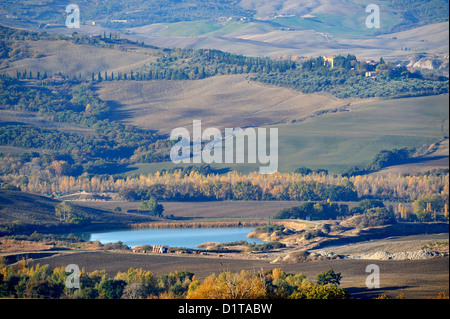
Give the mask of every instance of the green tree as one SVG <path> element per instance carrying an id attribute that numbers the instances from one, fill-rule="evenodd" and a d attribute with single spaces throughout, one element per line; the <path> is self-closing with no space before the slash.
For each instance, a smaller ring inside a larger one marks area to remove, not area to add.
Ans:
<path id="1" fill-rule="evenodd" d="M 344 290 L 345 289 L 340 288 L 333 284 L 320 285 L 309 283 L 305 284 L 302 284 L 301 287 L 296 290 L 289 298 L 294 299 L 348 299 L 349 295 L 348 291 Z"/>
<path id="2" fill-rule="evenodd" d="M 74 211 L 74 207 L 69 203 L 66 201 L 64 201 L 59 204 L 55 206 L 55 214 L 58 218 L 59 216 L 60 221 L 66 221 L 70 219 L 71 218 Z"/>
<path id="3" fill-rule="evenodd" d="M 429 195 L 425 195 L 413 202 L 414 213 L 416 214 L 418 220 L 423 222 L 426 221 L 430 221 L 433 219 L 436 212 L 443 212 L 445 205 L 445 200 L 441 195 L 437 194 L 433 194 Z"/>
<path id="4" fill-rule="evenodd" d="M 122 296 L 124 289 L 127 284 L 125 281 L 121 280 L 109 279 L 105 279 L 105 280 L 101 282 L 98 289 L 100 293 L 100 298 L 103 299 L 120 299 Z"/>
<path id="5" fill-rule="evenodd" d="M 338 286 L 340 283 L 341 277 L 342 279 L 341 273 L 335 273 L 334 270 L 330 269 L 328 269 L 328 270 L 317 275 L 317 284 L 322 285 L 333 284 Z"/>
<path id="6" fill-rule="evenodd" d="M 163 205 L 159 204 L 155 197 L 153 197 L 146 201 L 142 201 L 139 205 L 138 208 L 141 210 L 147 210 L 153 213 L 155 216 L 162 217 L 162 216 L 164 209 Z"/>
<path id="7" fill-rule="evenodd" d="M 64 285 L 60 283 L 54 284 L 50 283 L 48 280 L 42 279 L 36 280 L 31 280 L 27 282 L 25 288 L 24 293 L 24 297 L 29 298 L 58 299 L 62 294 L 64 289 Z"/>

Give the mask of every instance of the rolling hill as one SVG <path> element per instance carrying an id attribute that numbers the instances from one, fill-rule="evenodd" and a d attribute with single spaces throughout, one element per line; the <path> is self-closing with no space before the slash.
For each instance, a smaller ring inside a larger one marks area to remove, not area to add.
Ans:
<path id="1" fill-rule="evenodd" d="M 227 75 L 192 81 L 129 81 L 103 82 L 98 85 L 98 94 L 101 99 L 115 105 L 111 118 L 129 124 L 148 129 L 155 129 L 164 134 L 170 133 L 174 128 L 192 126 L 192 119 L 202 120 L 203 127 L 232 128 L 236 127 L 257 126 L 290 121 L 303 118 L 315 112 L 337 108 L 352 103 L 358 103 L 357 99 L 340 100 L 332 97 L 316 94 L 307 95 L 287 88 L 273 87 L 249 81 L 246 75 Z"/>
<path id="2" fill-rule="evenodd" d="M 375 35 L 371 36 L 359 33 L 349 35 L 337 32 L 332 28 L 328 31 L 316 31 L 312 26 L 288 30 L 284 27 L 277 27 L 259 22 L 246 23 L 230 21 L 227 26 L 218 28 L 214 27 L 215 22 L 205 21 L 203 24 L 188 22 L 167 25 L 163 23 L 164 28 L 153 29 L 145 27 L 131 28 L 129 36 L 149 44 L 164 47 L 194 48 L 213 48 L 230 52 L 254 56 L 282 56 L 286 55 L 307 57 L 321 55 L 355 54 L 362 57 L 375 58 L 383 57 L 394 60 L 406 60 L 413 53 L 421 53 L 426 52 L 443 54 L 448 53 L 448 22 L 444 22 L 393 33 Z M 404 52 L 404 48 L 409 48 L 408 52 Z"/>
<path id="3" fill-rule="evenodd" d="M 144 164 L 129 157 L 140 153 L 145 155 L 154 147 L 146 145 L 155 141 L 147 142 L 138 137 L 132 145 L 126 124 L 167 135 L 176 127 L 191 127 L 193 120 L 202 120 L 203 127 L 258 127 L 272 125 L 280 130 L 280 171 L 292 171 L 301 166 L 329 169 L 334 172 L 341 172 L 351 166 L 367 163 L 379 150 L 400 147 L 419 147 L 439 142 L 443 137 L 439 124 L 447 118 L 448 97 L 444 95 L 401 100 L 358 99 L 354 98 L 339 99 L 325 93 L 305 94 L 293 89 L 255 82 L 249 69 L 278 78 L 290 72 L 276 71 L 290 62 L 249 58 L 211 50 L 171 50 L 142 45 L 135 42 L 75 35 L 71 37 L 53 37 L 47 34 L 28 34 L 2 28 L 7 36 L 9 48 L 17 48 L 25 53 L 2 61 L 6 67 L 0 72 L 15 75 L 26 71 L 54 73 L 58 71 L 68 76 L 73 72 L 77 81 L 89 80 L 88 93 L 93 95 L 90 101 L 99 104 L 106 102 L 108 111 L 95 121 L 106 119 L 110 120 L 108 139 L 114 138 L 114 123 L 122 123 L 120 145 L 115 146 L 116 141 L 107 141 L 108 157 L 103 153 L 95 153 L 99 148 L 92 148 L 88 158 L 83 157 L 81 162 L 85 167 L 74 166 L 73 171 L 91 171 L 92 165 L 102 167 L 100 171 L 117 173 L 117 161 L 134 170 L 138 166 L 138 172 L 168 168 L 158 157 L 157 163 Z M 33 146 L 28 137 L 19 136 L 11 142 L 11 125 L 28 124 L 38 131 L 27 128 L 29 136 L 41 130 L 44 138 L 49 137 L 50 129 L 59 133 L 76 133 L 72 136 L 59 134 L 69 142 L 60 147 L 72 154 L 63 158 L 73 162 L 74 156 L 80 154 L 77 143 L 105 143 L 101 129 L 97 126 L 94 137 L 93 122 L 88 125 L 87 101 L 69 87 L 80 82 L 45 87 L 41 81 L 27 75 L 21 83 L 21 91 L 35 90 L 29 103 L 18 106 L 6 98 L 7 109 L 1 115 L 0 121 L 5 128 L 4 140 L 10 142 L 8 146 Z M 199 67 L 207 68 L 208 76 L 190 80 L 167 80 L 169 72 L 182 70 L 185 77 L 199 73 Z M 146 75 L 153 71 L 152 79 L 117 80 L 119 70 L 134 70 Z M 316 86 L 327 85 L 326 76 L 309 73 L 296 73 L 297 79 L 306 78 L 307 84 L 321 82 Z M 30 113 L 27 108 L 44 94 L 55 103 L 50 106 L 34 106 L 39 113 Z M 63 115 L 56 121 L 53 108 L 58 106 L 55 98 L 59 91 L 65 97 Z M 388 79 L 391 91 L 408 79 Z M 252 169 L 252 165 L 226 167 L 246 172 Z M 98 79 L 106 71 L 110 78 L 115 71 L 116 79 L 105 81 Z M 44 144 L 37 140 L 34 148 L 44 148 L 50 146 L 47 139 Z M 356 91 L 359 87 L 346 81 L 344 87 Z M 423 27 L 420 37 L 425 37 L 427 28 L 436 28 L 435 24 Z M 403 35 L 409 42 L 413 36 L 411 31 L 404 31 Z M 352 79 L 359 81 L 366 78 L 360 74 Z M 157 71 L 164 79 L 153 80 Z M 266 71 L 269 67 L 276 70 L 271 72 Z M 3 93 L 7 95 L 11 90 L 6 89 Z M 369 89 L 382 82 L 377 81 Z M 328 72 L 326 68 L 317 72 Z M 440 25 L 434 31 L 442 30 Z"/>
<path id="4" fill-rule="evenodd" d="M 118 47 L 115 49 L 98 47 L 87 44 L 76 44 L 63 40 L 39 40 L 35 41 L 25 40 L 14 41 L 14 47 L 25 54 L 17 57 L 13 56 L 7 59 L 1 59 L 2 73 L 7 73 L 15 76 L 17 71 L 22 72 L 25 70 L 33 70 L 35 75 L 38 71 L 42 75 L 46 73 L 50 76 L 54 74 L 63 74 L 68 77 L 81 75 L 84 78 L 88 78 L 94 73 L 107 71 L 116 73 L 121 72 L 125 73 L 138 69 L 147 63 L 155 61 L 154 50 L 142 48 L 138 50 L 126 47 Z"/>
<path id="5" fill-rule="evenodd" d="M 55 208 L 61 201 L 38 195 L 24 192 L 0 189 L 0 226 L 1 232 L 8 232 L 8 229 L 20 232 L 31 232 L 36 231 L 40 232 L 55 231 L 74 231 L 87 228 L 97 228 L 107 227 L 111 228 L 118 227 L 124 227 L 132 223 L 147 222 L 154 220 L 149 216 L 116 212 L 72 204 L 75 208 L 75 213 L 90 219 L 90 223 L 83 225 L 79 225 L 67 223 L 61 223 L 55 213 Z"/>
<path id="6" fill-rule="evenodd" d="M 128 1 L 126 5 L 119 1 L 102 1 L 84 0 L 78 2 L 80 8 L 81 26 L 77 33 L 98 34 L 117 32 L 126 37 L 161 47 L 196 48 L 212 48 L 230 52 L 254 56 L 273 56 L 294 55 L 303 56 L 341 54 L 350 53 L 367 57 L 400 57 L 404 59 L 413 52 L 442 51 L 448 53 L 448 0 L 410 0 L 401 2 L 392 0 L 378 1 L 381 25 L 379 29 L 370 29 L 365 26 L 365 20 L 369 14 L 365 12 L 366 7 L 373 2 L 364 0 L 306 0 L 302 1 L 288 0 L 243 0 L 239 1 L 217 0 L 212 3 L 204 0 L 197 0 L 193 2 L 169 0 L 165 1 Z M 74 31 L 64 26 L 66 2 L 44 0 L 36 4 L 25 1 L 12 1 L 0 4 L 4 14 L 0 16 L 0 24 L 36 30 L 40 28 L 50 32 L 70 34 Z M 390 34 L 411 31 L 412 39 L 407 40 L 399 36 Z M 420 29 L 428 30 L 425 39 L 421 34 Z M 433 31 L 437 26 L 441 30 L 437 32 Z M 403 52 L 406 46 L 411 52 Z"/>
<path id="7" fill-rule="evenodd" d="M 279 143 L 279 172 L 291 172 L 300 167 L 307 167 L 313 169 L 325 169 L 335 173 L 341 173 L 350 167 L 368 164 L 377 152 L 397 148 L 412 147 L 418 149 L 417 158 L 410 159 L 412 163 L 405 167 L 401 166 L 383 169 L 383 172 L 397 173 L 421 172 L 437 168 L 448 168 L 448 147 L 445 141 L 448 136 L 448 126 L 442 125 L 448 121 L 448 95 L 432 96 L 403 99 L 383 100 L 372 100 L 351 104 L 346 110 L 312 113 L 294 122 L 286 122 L 264 127 L 278 127 Z M 143 174 L 152 173 L 162 169 L 168 169 L 181 165 L 168 162 L 162 163 L 134 164 L 129 166 L 130 171 L 126 174 Z M 260 164 L 212 164 L 216 168 L 227 168 L 244 173 L 257 170 Z M 437 151 L 424 152 L 434 143 L 440 145 Z M 192 126 L 186 126 L 190 131 Z M 408 168 L 415 168 L 408 172 Z"/>
<path id="8" fill-rule="evenodd" d="M 365 164 L 373 158 L 374 154 L 384 149 L 390 150 L 395 148 L 410 147 L 421 148 L 442 140 L 448 135 L 448 131 L 442 132 L 442 121 L 448 119 L 448 95 L 439 95 L 441 96 L 390 100 L 370 102 L 350 112 L 328 113 L 318 117 L 309 118 L 302 122 L 290 124 L 279 128 L 280 142 L 280 154 L 285 154 L 280 160 L 280 166 L 288 171 L 304 166 L 314 168 L 326 168 L 336 172 L 341 172 L 348 166 Z"/>

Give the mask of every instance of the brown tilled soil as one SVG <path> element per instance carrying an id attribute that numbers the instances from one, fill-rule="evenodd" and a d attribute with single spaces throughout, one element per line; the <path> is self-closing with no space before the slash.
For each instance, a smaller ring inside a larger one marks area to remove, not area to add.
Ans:
<path id="1" fill-rule="evenodd" d="M 214 218 L 264 218 L 273 217 L 279 210 L 299 205 L 302 202 L 296 201 L 213 201 L 209 202 L 161 202 L 165 210 L 163 214 L 168 215 L 172 214 L 177 217 Z M 99 209 L 113 210 L 116 207 L 121 207 L 123 213 L 129 210 L 136 210 L 140 202 L 115 201 L 99 202 L 84 202 L 80 201 L 76 204 Z"/>
<path id="2" fill-rule="evenodd" d="M 380 240 L 366 241 L 351 244 L 332 247 L 325 247 L 321 249 L 317 249 L 317 251 L 321 251 L 332 252 L 339 255 L 359 255 L 381 251 L 386 251 L 391 253 L 395 253 L 413 251 L 418 251 L 428 247 L 429 250 L 435 250 L 448 253 L 449 233 L 443 234 L 417 235 L 397 237 L 393 237 Z M 439 243 L 446 243 L 446 245 L 443 244 L 439 245 Z"/>

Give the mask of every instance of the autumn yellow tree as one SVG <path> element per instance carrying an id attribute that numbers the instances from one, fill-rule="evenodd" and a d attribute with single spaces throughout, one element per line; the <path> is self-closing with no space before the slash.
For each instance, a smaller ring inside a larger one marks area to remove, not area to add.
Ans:
<path id="1" fill-rule="evenodd" d="M 70 173 L 70 166 L 66 161 L 60 160 L 59 161 L 55 160 L 56 161 L 52 161 L 51 166 L 50 164 L 49 169 L 50 173 L 55 174 L 53 175 L 59 176 L 66 175 Z"/>
<path id="2" fill-rule="evenodd" d="M 399 203 L 398 206 L 398 211 L 400 215 L 400 217 L 404 220 L 408 220 L 410 215 L 411 211 L 410 207 L 407 206 L 403 204 Z"/>
<path id="3" fill-rule="evenodd" d="M 58 218 L 59 216 L 60 221 L 65 221 L 71 218 L 71 216 L 74 211 L 74 209 L 72 205 L 66 201 L 64 201 L 59 204 L 55 206 L 55 214 Z"/>

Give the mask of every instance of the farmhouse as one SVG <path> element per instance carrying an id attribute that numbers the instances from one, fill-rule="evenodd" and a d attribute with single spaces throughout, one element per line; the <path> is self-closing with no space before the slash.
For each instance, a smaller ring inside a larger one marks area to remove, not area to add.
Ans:
<path id="1" fill-rule="evenodd" d="M 156 253 L 161 254 L 169 252 L 166 246 L 159 245 L 147 246 L 149 245 L 145 245 L 143 246 L 137 246 L 132 249 L 133 253 Z"/>
<path id="2" fill-rule="evenodd" d="M 65 77 L 62 75 L 60 75 L 56 74 L 58 75 L 53 75 L 52 78 L 53 81 L 56 82 L 61 82 L 65 80 Z"/>
<path id="3" fill-rule="evenodd" d="M 167 247 L 159 245 L 154 245 L 153 248 L 153 253 L 167 253 Z"/>

